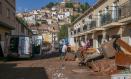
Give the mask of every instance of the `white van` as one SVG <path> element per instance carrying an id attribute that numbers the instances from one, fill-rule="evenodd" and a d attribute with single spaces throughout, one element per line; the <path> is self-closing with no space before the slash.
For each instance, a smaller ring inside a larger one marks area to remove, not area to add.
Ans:
<path id="1" fill-rule="evenodd" d="M 19 36 L 15 35 L 17 36 L 11 36 L 9 46 L 9 51 L 10 53 L 8 54 L 13 55 L 20 58 L 26 58 L 31 57 L 32 54 L 31 43 L 30 37 L 26 36 Z"/>

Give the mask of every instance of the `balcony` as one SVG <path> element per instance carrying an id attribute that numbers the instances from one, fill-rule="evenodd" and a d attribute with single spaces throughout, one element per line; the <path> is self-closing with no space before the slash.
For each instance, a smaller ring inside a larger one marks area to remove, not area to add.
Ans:
<path id="1" fill-rule="evenodd" d="M 108 12 L 101 15 L 101 24 L 102 26 L 108 24 L 112 22 L 112 11 L 108 11 Z"/>
<path id="2" fill-rule="evenodd" d="M 119 21 L 122 22 L 123 22 L 131 20 L 131 6 L 129 1 L 127 2 L 126 2 L 119 6 L 115 6 L 115 8 L 114 6 L 115 10 L 110 10 L 106 12 L 104 10 L 104 14 L 103 12 L 100 19 L 101 21 L 101 26 L 107 26 L 105 25 L 110 26 L 118 26 L 122 24 L 117 22 Z"/>
<path id="3" fill-rule="evenodd" d="M 120 21 L 121 19 L 123 23 L 124 22 L 130 20 L 131 20 L 131 7 L 130 3 L 131 3 L 130 1 L 128 1 L 126 2 L 120 6 L 121 10 L 120 13 L 121 11 Z"/>
<path id="4" fill-rule="evenodd" d="M 94 19 L 90 21 L 89 26 L 90 31 L 91 30 L 96 28 L 96 25 L 97 23 L 95 19 Z"/>
<path id="5" fill-rule="evenodd" d="M 120 7 L 116 6 L 115 7 L 114 6 L 115 10 L 110 10 L 102 14 L 100 20 L 101 18 L 100 22 L 101 20 L 101 26 L 104 27 L 109 27 L 110 28 L 111 27 L 120 26 L 122 23 L 117 22 L 120 20 L 121 16 L 121 11 Z"/>

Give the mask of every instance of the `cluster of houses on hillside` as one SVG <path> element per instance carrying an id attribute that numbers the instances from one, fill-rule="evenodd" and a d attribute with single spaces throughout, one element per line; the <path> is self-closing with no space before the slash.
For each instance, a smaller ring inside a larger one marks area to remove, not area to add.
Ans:
<path id="1" fill-rule="evenodd" d="M 24 19 L 26 21 L 27 21 L 29 27 L 33 32 L 33 34 L 39 34 L 43 36 L 43 37 L 47 37 L 43 40 L 46 41 L 47 41 L 51 43 L 57 41 L 58 41 L 58 37 L 57 35 L 59 31 L 59 30 L 61 27 L 63 25 L 71 23 L 71 18 L 70 18 L 71 16 L 80 14 L 79 12 L 75 11 L 74 12 L 74 7 L 66 7 L 66 4 L 71 2 L 69 1 L 71 0 L 67 1 L 69 0 L 64 0 L 55 5 L 50 8 L 45 7 L 41 9 L 37 10 L 34 10 L 21 13 L 17 13 L 17 16 Z M 73 3 L 73 4 L 76 8 L 80 6 L 80 4 L 76 2 Z"/>
<path id="2" fill-rule="evenodd" d="M 50 8 L 44 7 L 45 8 L 35 10 L 17 13 L 16 12 L 16 0 L 3 0 L 1 1 L 0 2 L 0 37 L 0 46 L 2 50 L 0 51 L 4 52 L 4 54 L 8 52 L 7 49 L 10 45 L 9 46 L 10 40 L 10 38 L 13 36 L 26 36 L 31 37 L 33 35 L 41 35 L 43 37 L 43 41 L 46 41 L 50 43 L 54 43 L 54 42 L 58 41 L 58 33 L 60 29 L 63 25 L 71 23 L 71 16 L 76 16 L 82 13 L 77 9 L 80 7 L 80 3 L 76 0 L 63 0 L 54 5 Z M 73 3 L 73 8 L 72 6 Z"/>

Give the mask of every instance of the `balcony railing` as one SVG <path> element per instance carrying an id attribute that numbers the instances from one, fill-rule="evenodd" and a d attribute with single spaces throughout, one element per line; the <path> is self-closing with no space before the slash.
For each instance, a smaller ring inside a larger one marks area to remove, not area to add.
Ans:
<path id="1" fill-rule="evenodd" d="M 100 20 L 101 18 L 101 25 L 105 25 L 112 22 L 111 20 L 112 18 L 112 11 L 108 11 L 107 13 L 102 14 Z"/>
<path id="2" fill-rule="evenodd" d="M 121 19 L 123 19 L 131 16 L 131 2 L 129 1 L 126 2 L 120 6 L 121 10 L 120 12 L 121 12 L 120 20 Z"/>
<path id="3" fill-rule="evenodd" d="M 117 6 L 115 6 L 116 10 L 110 10 L 102 14 L 100 20 L 101 18 L 101 24 L 102 26 L 113 22 L 117 22 L 121 17 L 121 9 Z"/>
<path id="4" fill-rule="evenodd" d="M 117 22 L 119 20 L 130 17 L 131 15 L 131 6 L 129 1 L 127 2 L 126 2 L 119 6 L 115 6 L 115 9 L 117 10 L 110 10 L 105 13 L 102 14 L 100 20 L 101 18 L 101 26 L 114 22 Z"/>
<path id="5" fill-rule="evenodd" d="M 95 19 L 93 19 L 89 24 L 89 30 L 96 28 L 97 23 Z"/>

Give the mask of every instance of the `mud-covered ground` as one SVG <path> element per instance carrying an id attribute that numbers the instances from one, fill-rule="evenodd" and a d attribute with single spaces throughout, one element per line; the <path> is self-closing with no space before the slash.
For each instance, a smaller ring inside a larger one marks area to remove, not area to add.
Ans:
<path id="1" fill-rule="evenodd" d="M 19 61 L 0 62 L 0 79 L 110 79 L 110 77 L 108 76 L 96 75 L 90 73 L 93 72 L 86 67 L 80 67 L 78 66 L 78 62 L 74 61 L 64 61 L 59 59 L 61 58 L 57 57 L 49 56 L 48 57 L 44 57 L 35 59 Z"/>

